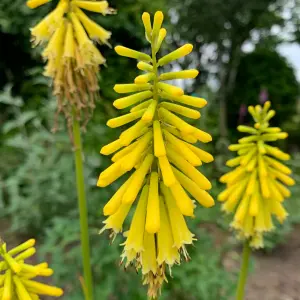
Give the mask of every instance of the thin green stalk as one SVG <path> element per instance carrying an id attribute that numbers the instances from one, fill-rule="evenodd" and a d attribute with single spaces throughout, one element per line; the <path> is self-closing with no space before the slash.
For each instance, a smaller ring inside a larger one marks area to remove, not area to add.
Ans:
<path id="1" fill-rule="evenodd" d="M 87 205 L 86 201 L 85 188 L 83 168 L 83 156 L 81 138 L 80 127 L 79 123 L 76 118 L 75 114 L 73 114 L 73 129 L 74 149 L 76 172 L 76 180 L 78 199 L 78 205 L 80 217 L 81 242 L 82 254 L 83 269 L 84 275 L 84 286 L 85 300 L 93 300 L 93 291 L 92 274 L 90 260 L 90 248 L 89 244 L 88 221 Z"/>
<path id="2" fill-rule="evenodd" d="M 244 243 L 242 258 L 242 262 L 241 267 L 238 284 L 237 289 L 236 300 L 242 300 L 244 299 L 245 287 L 247 281 L 249 265 L 249 260 L 251 252 L 251 250 L 248 239 Z"/>

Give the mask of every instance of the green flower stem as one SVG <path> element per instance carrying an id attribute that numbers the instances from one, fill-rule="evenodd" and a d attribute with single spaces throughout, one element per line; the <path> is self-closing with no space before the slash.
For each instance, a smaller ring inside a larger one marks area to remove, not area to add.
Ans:
<path id="1" fill-rule="evenodd" d="M 86 201 L 85 188 L 83 168 L 83 156 L 81 139 L 80 126 L 78 120 L 73 112 L 73 129 L 74 149 L 76 172 L 76 180 L 78 199 L 78 205 L 80 217 L 81 242 L 82 254 L 83 269 L 84 275 L 84 286 L 85 300 L 93 300 L 93 291 L 92 274 L 90 260 L 90 248 L 89 244 L 88 221 L 87 205 Z"/>
<path id="2" fill-rule="evenodd" d="M 242 258 L 242 262 L 241 267 L 238 284 L 237 289 L 236 300 L 242 300 L 244 299 L 245 287 L 248 275 L 249 264 L 249 260 L 251 252 L 251 250 L 248 239 L 244 243 Z"/>

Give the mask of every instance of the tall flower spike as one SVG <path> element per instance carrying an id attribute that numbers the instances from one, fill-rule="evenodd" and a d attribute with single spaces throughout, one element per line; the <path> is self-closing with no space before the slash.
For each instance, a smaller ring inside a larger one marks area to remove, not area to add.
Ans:
<path id="1" fill-rule="evenodd" d="M 181 116 L 192 119 L 199 119 L 200 113 L 194 108 L 203 108 L 206 104 L 205 99 L 184 95 L 183 89 L 164 82 L 168 80 L 194 78 L 198 75 L 198 70 L 188 70 L 176 72 L 160 73 L 160 67 L 164 65 L 189 54 L 192 50 L 192 45 L 187 44 L 158 60 L 157 53 L 166 35 L 166 30 L 161 27 L 163 20 L 163 13 L 159 11 L 155 14 L 152 26 L 149 13 L 143 13 L 142 19 L 145 27 L 146 37 L 151 45 L 151 56 L 119 45 L 115 49 L 119 55 L 138 60 L 137 68 L 145 72 L 136 77 L 134 83 L 115 85 L 114 89 L 117 93 L 124 94 L 132 93 L 114 101 L 113 105 L 118 109 L 125 109 L 130 107 L 130 112 L 108 121 L 107 125 L 112 128 L 119 127 L 131 123 L 127 129 L 122 132 L 118 139 L 101 148 L 101 154 L 106 155 L 114 154 L 112 158 L 113 164 L 101 173 L 98 182 L 98 187 L 106 187 L 126 173 L 132 171 L 131 175 L 113 196 L 104 207 L 103 213 L 107 218 L 103 230 L 108 229 L 112 230 L 112 238 L 116 234 L 123 231 L 123 223 L 133 205 L 137 202 L 133 218 L 129 230 L 126 234 L 122 259 L 126 261 L 125 265 L 133 264 L 137 269 L 141 269 L 144 279 L 144 283 L 149 285 L 148 295 L 152 297 L 156 296 L 164 280 L 166 280 L 165 269 L 180 263 L 182 254 L 187 260 L 188 256 L 185 245 L 193 243 L 194 235 L 189 231 L 184 217 L 194 217 L 194 197 L 202 206 L 209 207 L 214 206 L 214 200 L 207 192 L 211 187 L 210 181 L 195 167 L 213 161 L 212 155 L 194 145 L 198 141 L 206 143 L 212 140 L 209 134 L 189 124 Z"/>
<path id="2" fill-rule="evenodd" d="M 282 131 L 277 127 L 269 127 L 269 121 L 275 114 L 275 110 L 269 110 L 271 105 L 268 100 L 262 108 L 259 104 L 255 107 L 249 106 L 248 110 L 255 122 L 254 127 L 242 126 L 238 126 L 238 131 L 251 135 L 240 139 L 238 144 L 229 145 L 229 150 L 238 152 L 238 157 L 229 160 L 226 164 L 230 167 L 236 168 L 220 178 L 221 183 L 226 183 L 227 186 L 225 190 L 219 194 L 218 200 L 224 202 L 222 209 L 228 213 L 234 213 L 234 219 L 231 225 L 237 232 L 238 237 L 245 239 L 250 239 L 250 245 L 254 248 L 259 248 L 263 247 L 263 234 L 274 229 L 271 215 L 275 215 L 280 223 L 284 221 L 288 215 L 283 205 L 283 201 L 290 196 L 290 192 L 285 185 L 290 186 L 295 184 L 294 180 L 290 177 L 291 170 L 279 161 L 282 160 L 286 161 L 290 159 L 289 155 L 283 152 L 279 148 L 266 144 L 269 142 L 287 138 L 288 134 Z"/>
<path id="3" fill-rule="evenodd" d="M 83 1 L 75 0 L 59 0 L 55 9 L 31 29 L 32 38 L 34 46 L 41 44 L 45 46 L 42 56 L 47 62 L 45 69 L 44 75 L 51 77 L 53 80 L 53 90 L 58 100 L 58 112 L 63 111 L 68 119 L 74 110 L 78 118 L 83 117 L 84 121 L 87 121 L 94 107 L 94 102 L 99 89 L 97 75 L 100 65 L 105 63 L 105 59 L 97 48 L 93 41 L 103 44 L 108 44 L 111 33 L 90 19 L 83 10 L 91 11 L 105 15 L 114 12 L 108 6 L 108 1 L 95 1 L 87 0 Z M 27 6 L 33 9 L 51 1 L 52 0 L 27 0 Z"/>
<path id="4" fill-rule="evenodd" d="M 25 263 L 25 260 L 33 256 L 36 251 L 34 247 L 35 243 L 35 239 L 31 239 L 20 245 L 8 251 L 7 251 L 5 243 L 0 244 L 0 299 L 5 300 L 38 300 L 40 295 L 44 295 L 56 297 L 60 297 L 64 294 L 62 289 L 38 282 L 32 279 L 39 276 L 44 277 L 48 277 L 53 274 L 53 270 L 49 268 L 47 263 L 42 263 L 37 265 L 33 265 Z"/>

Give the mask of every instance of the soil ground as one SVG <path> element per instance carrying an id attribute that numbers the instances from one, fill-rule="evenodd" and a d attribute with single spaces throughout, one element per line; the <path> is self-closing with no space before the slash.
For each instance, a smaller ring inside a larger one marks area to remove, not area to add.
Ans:
<path id="1" fill-rule="evenodd" d="M 287 238 L 285 244 L 278 247 L 270 254 L 266 254 L 259 252 L 255 254 L 255 271 L 250 275 L 249 282 L 247 289 L 247 295 L 246 300 L 300 300 L 300 226 L 296 226 Z"/>

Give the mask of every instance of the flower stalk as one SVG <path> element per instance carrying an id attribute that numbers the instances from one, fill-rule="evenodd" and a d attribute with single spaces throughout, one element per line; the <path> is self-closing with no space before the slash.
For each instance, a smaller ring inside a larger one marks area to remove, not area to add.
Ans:
<path id="1" fill-rule="evenodd" d="M 245 240 L 243 248 L 242 260 L 239 278 L 238 285 L 237 284 L 236 300 L 243 300 L 244 298 L 246 282 L 247 282 L 249 266 L 249 262 L 251 254 L 251 248 L 248 240 Z"/>
<path id="2" fill-rule="evenodd" d="M 80 129 L 80 125 L 78 121 L 75 113 L 73 113 L 73 129 L 74 151 L 76 174 L 76 181 L 78 200 L 78 204 L 80 219 L 80 233 L 81 239 L 82 259 L 84 275 L 84 284 L 83 288 L 86 300 L 93 300 L 93 290 L 92 273 L 90 261 L 90 247 L 89 243 L 88 222 L 88 218 L 87 203 L 86 199 L 84 178 L 83 163 L 83 155 L 81 137 Z"/>

